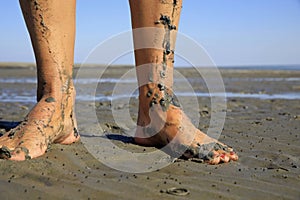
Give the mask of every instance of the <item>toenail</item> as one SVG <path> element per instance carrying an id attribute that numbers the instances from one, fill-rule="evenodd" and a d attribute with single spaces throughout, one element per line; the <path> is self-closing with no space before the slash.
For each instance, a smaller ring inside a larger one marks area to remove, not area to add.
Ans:
<path id="1" fill-rule="evenodd" d="M 225 154 L 221 154 L 220 156 L 223 160 L 225 158 Z"/>

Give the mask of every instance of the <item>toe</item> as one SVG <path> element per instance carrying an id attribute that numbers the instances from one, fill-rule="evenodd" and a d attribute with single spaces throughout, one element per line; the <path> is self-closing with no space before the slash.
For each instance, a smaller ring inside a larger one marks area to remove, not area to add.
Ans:
<path id="1" fill-rule="evenodd" d="M 11 158 L 10 156 L 9 160 L 18 161 L 22 161 L 26 160 L 25 156 L 26 156 L 24 152 L 19 152 L 21 153 L 12 153 Z"/>
<path id="2" fill-rule="evenodd" d="M 216 165 L 220 163 L 221 162 L 221 158 L 220 155 L 217 155 L 212 158 L 213 159 L 208 160 L 208 163 L 212 165 Z"/>
<path id="3" fill-rule="evenodd" d="M 238 156 L 237 155 L 232 148 L 228 147 L 229 148 L 225 148 L 217 150 L 217 151 L 219 154 L 220 156 L 221 154 L 221 160 L 225 163 L 230 161 L 234 161 L 238 160 Z"/>
<path id="4" fill-rule="evenodd" d="M 238 157 L 236 153 L 232 151 L 233 152 L 226 152 L 222 150 L 217 150 L 219 151 L 212 151 L 213 156 L 208 160 L 206 161 L 210 164 L 214 165 L 222 163 L 227 163 L 231 161 L 235 161 L 238 160 Z"/>
<path id="5" fill-rule="evenodd" d="M 238 161 L 238 155 L 233 151 L 232 151 L 228 154 L 230 158 L 230 160 L 236 161 L 237 159 Z"/>
<path id="6" fill-rule="evenodd" d="M 31 159 L 31 156 L 29 154 L 29 150 L 25 147 L 17 147 L 16 149 L 11 152 L 11 157 L 8 159 L 11 160 L 20 161 L 27 160 Z"/>
<path id="7" fill-rule="evenodd" d="M 230 158 L 227 154 L 223 153 L 220 155 L 220 158 L 221 162 L 226 163 L 228 163 L 230 160 Z"/>

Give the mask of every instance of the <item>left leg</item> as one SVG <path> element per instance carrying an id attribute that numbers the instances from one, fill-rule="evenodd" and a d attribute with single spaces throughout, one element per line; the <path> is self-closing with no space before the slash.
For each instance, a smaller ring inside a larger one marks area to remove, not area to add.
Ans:
<path id="1" fill-rule="evenodd" d="M 38 102 L 29 113 L 21 124 L 4 135 L 0 139 L 0 158 L 15 160 L 23 160 L 40 156 L 44 154 L 51 143 L 69 144 L 78 140 L 79 136 L 76 127 L 76 120 L 74 114 L 75 90 L 73 85 L 72 76 L 75 27 L 75 0 L 62 0 L 44 1 L 20 0 L 22 11 L 31 39 L 36 59 L 38 80 L 37 98 Z"/>

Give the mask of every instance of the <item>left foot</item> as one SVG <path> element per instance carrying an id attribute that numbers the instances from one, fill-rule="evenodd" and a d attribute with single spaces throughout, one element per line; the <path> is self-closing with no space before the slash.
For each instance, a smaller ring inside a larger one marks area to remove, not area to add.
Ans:
<path id="1" fill-rule="evenodd" d="M 44 154 L 52 143 L 70 144 L 79 140 L 79 135 L 77 131 L 77 126 L 74 114 L 73 107 L 75 99 L 75 91 L 70 87 L 70 92 L 62 94 L 62 97 L 55 96 L 55 94 L 44 95 L 30 112 L 22 123 L 2 136 L 0 138 L 0 158 L 12 160 L 24 160 L 38 157 Z"/>

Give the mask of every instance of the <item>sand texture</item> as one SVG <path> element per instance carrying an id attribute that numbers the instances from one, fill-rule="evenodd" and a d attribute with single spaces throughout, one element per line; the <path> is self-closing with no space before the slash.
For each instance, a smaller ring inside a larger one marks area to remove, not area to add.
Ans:
<path id="1" fill-rule="evenodd" d="M 227 114 L 224 128 L 219 140 L 233 147 L 238 153 L 240 157 L 239 161 L 215 166 L 189 161 L 181 161 L 175 162 L 161 169 L 147 173 L 130 173 L 120 171 L 110 168 L 93 157 L 81 142 L 69 146 L 54 144 L 45 155 L 39 158 L 22 162 L 16 162 L 0 160 L 0 199 L 127 199 L 273 199 L 300 199 L 300 99 L 269 97 L 273 94 L 295 94 L 300 92 L 300 71 L 290 71 L 230 70 L 222 70 L 226 91 L 235 94 L 261 94 L 264 98 L 229 96 L 227 100 Z M 78 100 L 76 108 L 78 112 L 79 130 L 83 138 L 93 135 L 114 135 L 109 139 L 103 136 L 102 141 L 108 141 L 127 151 L 139 152 L 156 151 L 155 148 L 142 147 L 132 144 L 125 133 L 131 130 L 126 124 L 116 124 L 113 118 L 112 110 L 129 109 L 132 120 L 136 120 L 137 114 L 137 98 L 131 98 L 130 102 L 113 104 L 108 100 L 97 100 L 95 104 L 98 123 L 90 119 L 88 111 L 93 105 L 93 101 Z M 34 104 L 32 98 L 22 100 L 22 96 L 33 96 L 35 89 L 35 83 L 7 81 L 11 79 L 30 78 L 35 79 L 35 69 L 26 67 L 16 68 L 9 68 L 1 67 L 0 72 L 0 80 L 6 79 L 0 85 L 1 100 L 0 105 L 0 121 L 4 122 L 21 121 Z M 198 96 L 199 105 L 200 123 L 196 125 L 204 131 L 208 128 L 211 114 L 209 97 Z M 179 70 L 186 77 L 192 79 L 191 83 L 196 91 L 207 91 L 203 81 L 196 82 L 197 77 L 192 69 Z M 114 84 L 106 82 L 97 87 L 97 94 L 107 96 L 111 94 Z M 104 78 L 119 78 L 128 68 L 113 68 L 104 74 Z M 167 189 L 172 187 L 188 189 L 189 194 L 185 196 L 177 196 L 166 193 Z M 93 90 L 86 84 L 76 90 L 78 95 L 91 94 Z M 97 68 L 91 68 L 85 75 L 92 78 Z M 183 109 L 188 111 L 195 108 L 187 106 Z M 103 145 L 100 141 L 98 149 L 103 150 Z M 182 98 L 188 104 L 190 98 Z M 121 160 L 127 158 L 115 157 Z M 18 99 L 9 101 L 14 98 Z"/>

